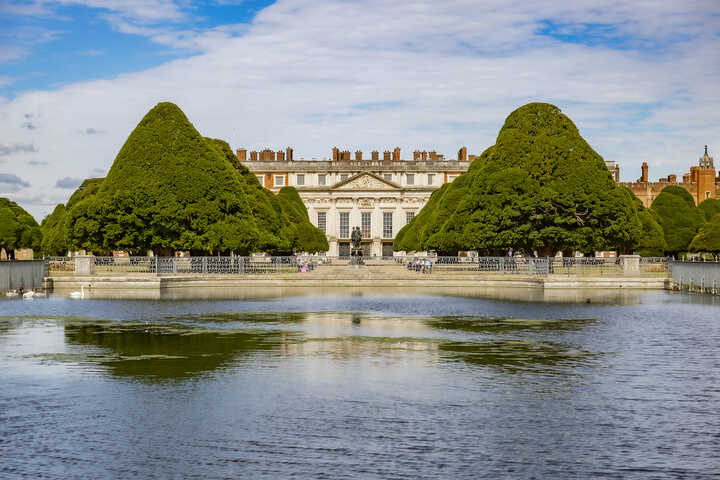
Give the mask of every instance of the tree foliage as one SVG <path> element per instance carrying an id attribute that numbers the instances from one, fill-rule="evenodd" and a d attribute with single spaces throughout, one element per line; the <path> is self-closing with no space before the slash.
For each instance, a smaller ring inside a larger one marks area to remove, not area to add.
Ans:
<path id="1" fill-rule="evenodd" d="M 68 232 L 66 223 L 68 210 L 80 201 L 96 194 L 104 178 L 91 178 L 85 180 L 76 190 L 71 196 L 68 201 L 67 206 L 63 204 L 58 204 L 51 214 L 45 217 L 41 223 L 41 228 L 43 237 L 41 250 L 45 255 L 56 256 L 61 256 L 66 255 L 70 248 L 68 241 Z"/>
<path id="2" fill-rule="evenodd" d="M 35 219 L 21 207 L 9 199 L 0 197 L 0 249 L 4 248 L 9 253 L 16 249 L 27 248 L 32 248 L 36 253 L 40 250 L 42 235 L 40 228 Z"/>
<path id="3" fill-rule="evenodd" d="M 693 239 L 689 247 L 689 251 L 698 252 L 720 253 L 720 213 L 717 213 L 711 220 L 704 225 Z"/>
<path id="4" fill-rule="evenodd" d="M 695 205 L 693 198 L 684 188 L 672 185 L 664 188 L 652 203 L 651 208 L 657 215 L 659 223 L 663 230 L 668 252 L 676 255 L 681 252 L 686 251 L 704 220 L 704 215 Z"/>
<path id="5" fill-rule="evenodd" d="M 395 250 L 435 250 L 443 254 L 453 254 L 459 250 L 475 250 L 488 255 L 502 254 L 509 248 L 529 254 L 536 250 L 540 255 L 551 255 L 558 251 L 570 252 L 576 250 L 587 253 L 613 248 L 623 252 L 632 250 L 642 233 L 642 227 L 634 197 L 630 191 L 615 184 L 602 159 L 584 140 L 571 120 L 555 106 L 542 103 L 531 103 L 516 110 L 508 116 L 494 144 L 472 163 L 467 173 L 435 192 L 428 203 L 411 223 L 402 229 L 394 246 Z"/>
<path id="6" fill-rule="evenodd" d="M 304 252 L 313 253 L 327 251 L 329 248 L 326 236 L 321 230 L 313 226 L 308 215 L 307 210 L 300 197 L 297 191 L 294 187 L 283 187 L 279 192 L 277 196 L 282 210 L 289 220 L 289 227 L 287 233 L 283 236 L 291 239 L 292 250 L 296 252 Z"/>
<path id="7" fill-rule="evenodd" d="M 702 212 L 706 221 L 708 222 L 718 213 L 720 213 L 720 200 L 713 198 L 708 198 L 702 202 L 697 206 Z"/>
<path id="8" fill-rule="evenodd" d="M 255 176 L 236 160 L 228 144 L 221 140 L 202 137 L 177 106 L 171 103 L 160 103 L 145 115 L 123 145 L 107 175 L 92 195 L 85 195 L 72 205 L 72 198 L 66 207 L 64 226 L 59 227 L 63 209 L 58 210 L 57 218 L 48 218 L 48 228 L 65 228 L 68 249 L 83 249 L 99 253 L 122 250 L 138 253 L 150 249 L 165 255 L 174 250 L 189 250 L 195 253 L 221 253 L 234 252 L 242 255 L 259 250 L 271 253 L 289 252 L 299 240 L 289 235 L 293 229 L 279 199 L 260 185 Z M 60 249 L 60 241 L 47 246 Z"/>

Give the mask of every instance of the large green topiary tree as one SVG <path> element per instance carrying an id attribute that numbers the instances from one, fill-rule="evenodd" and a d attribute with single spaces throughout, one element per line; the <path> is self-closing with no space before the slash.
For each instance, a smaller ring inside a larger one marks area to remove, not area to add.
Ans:
<path id="1" fill-rule="evenodd" d="M 717 254 L 720 253 L 720 213 L 717 213 L 711 220 L 704 225 L 693 239 L 689 247 L 689 250 L 695 252 L 705 252 Z"/>
<path id="2" fill-rule="evenodd" d="M 233 252 L 241 254 L 257 251 L 276 253 L 292 251 L 292 239 L 285 234 L 290 230 L 290 222 L 277 197 L 260 185 L 254 175 L 236 161 L 226 142 L 202 137 L 177 106 L 171 103 L 161 103 L 148 112 L 128 138 L 95 195 L 84 198 L 67 210 L 66 226 L 68 247 L 102 253 L 118 249 L 136 253 L 151 249 L 160 254 L 168 254 L 174 250 L 189 250 L 195 254 Z"/>
<path id="3" fill-rule="evenodd" d="M 443 254 L 453 254 L 459 250 L 477 250 L 486 255 L 502 254 L 510 248 L 530 254 L 536 250 L 541 256 L 578 250 L 589 254 L 597 250 L 617 249 L 622 252 L 631 251 L 641 235 L 642 227 L 632 193 L 615 184 L 603 160 L 584 140 L 571 120 L 552 104 L 532 103 L 517 109 L 508 116 L 494 144 L 472 163 L 467 173 L 436 192 L 415 219 L 401 231 L 395 244 L 395 250 L 435 250 Z"/>
<path id="4" fill-rule="evenodd" d="M 657 215 L 658 220 L 663 230 L 667 246 L 667 253 L 675 255 L 687 250 L 690 244 L 704 220 L 703 214 L 695 205 L 693 198 L 684 188 L 677 186 L 669 186 L 664 188 L 652 203 L 651 208 Z"/>
<path id="5" fill-rule="evenodd" d="M 14 249 L 31 248 L 35 253 L 39 252 L 42 239 L 42 234 L 39 226 L 34 218 L 16 203 L 6 198 L 0 198 L 0 249 L 5 249 L 10 256 Z"/>

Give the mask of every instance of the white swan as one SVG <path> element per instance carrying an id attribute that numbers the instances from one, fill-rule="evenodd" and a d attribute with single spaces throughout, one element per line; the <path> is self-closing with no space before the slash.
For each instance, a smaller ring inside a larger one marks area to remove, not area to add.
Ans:
<path id="1" fill-rule="evenodd" d="M 19 294 L 17 290 L 11 290 L 6 292 L 6 297 L 17 297 Z"/>
<path id="2" fill-rule="evenodd" d="M 29 300 L 27 299 L 33 299 L 34 295 L 34 292 L 31 290 L 28 291 L 23 293 L 23 299 Z"/>
<path id="3" fill-rule="evenodd" d="M 84 298 L 85 294 L 84 293 L 84 285 L 81 285 L 81 291 L 75 291 L 70 293 L 70 297 L 73 298 Z"/>

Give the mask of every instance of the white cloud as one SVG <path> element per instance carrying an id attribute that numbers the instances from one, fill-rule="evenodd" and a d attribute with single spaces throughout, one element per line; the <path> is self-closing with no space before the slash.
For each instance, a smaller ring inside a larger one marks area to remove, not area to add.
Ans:
<path id="1" fill-rule="evenodd" d="M 0 104 L 0 129 L 7 144 L 33 144 L 40 151 L 5 156 L 27 178 L 32 171 L 33 187 L 58 197 L 68 194 L 54 186 L 58 177 L 85 178 L 107 170 L 130 131 L 156 102 L 169 100 L 178 104 L 203 134 L 227 139 L 234 148 L 295 147 L 296 157 L 328 157 L 332 146 L 367 151 L 402 147 L 406 159 L 414 149 L 435 149 L 451 158 L 463 144 L 475 155 L 491 145 L 506 116 L 515 108 L 530 101 L 548 101 L 561 107 L 575 122 L 587 140 L 604 158 L 619 161 L 624 179 L 636 179 L 642 161 L 649 161 L 652 177 L 683 173 L 696 161 L 704 144 L 720 145 L 719 95 L 720 69 L 718 36 L 704 33 L 718 31 L 718 7 L 712 3 L 584 1 L 567 4 L 524 2 L 479 2 L 472 0 L 425 2 L 409 0 L 355 2 L 324 0 L 287 0 L 261 10 L 250 26 L 227 26 L 204 32 L 180 32 L 155 26 L 137 5 L 121 10 L 117 2 L 101 2 L 121 28 L 163 44 L 202 51 L 201 55 L 109 80 L 76 83 L 54 91 L 32 91 Z M 604 23 L 595 46 L 589 46 L 537 35 L 549 21 L 569 35 Z M 27 204 L 37 218 L 51 211 L 50 205 Z M 22 129 L 28 113 L 43 126 L 34 130 Z M 49 162 L 47 169 L 29 168 L 26 161 Z M 89 128 L 105 134 L 77 137 Z M 172 7 L 159 16 L 173 17 Z"/>

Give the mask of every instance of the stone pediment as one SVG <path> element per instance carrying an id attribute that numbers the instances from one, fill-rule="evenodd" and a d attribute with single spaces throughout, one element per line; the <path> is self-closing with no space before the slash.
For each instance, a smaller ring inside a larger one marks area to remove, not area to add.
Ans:
<path id="1" fill-rule="evenodd" d="M 331 187 L 332 190 L 341 191 L 358 191 L 362 190 L 379 191 L 392 191 L 401 190 L 400 186 L 393 182 L 388 181 L 376 175 L 369 172 L 362 172 L 346 180 L 337 183 Z"/>

